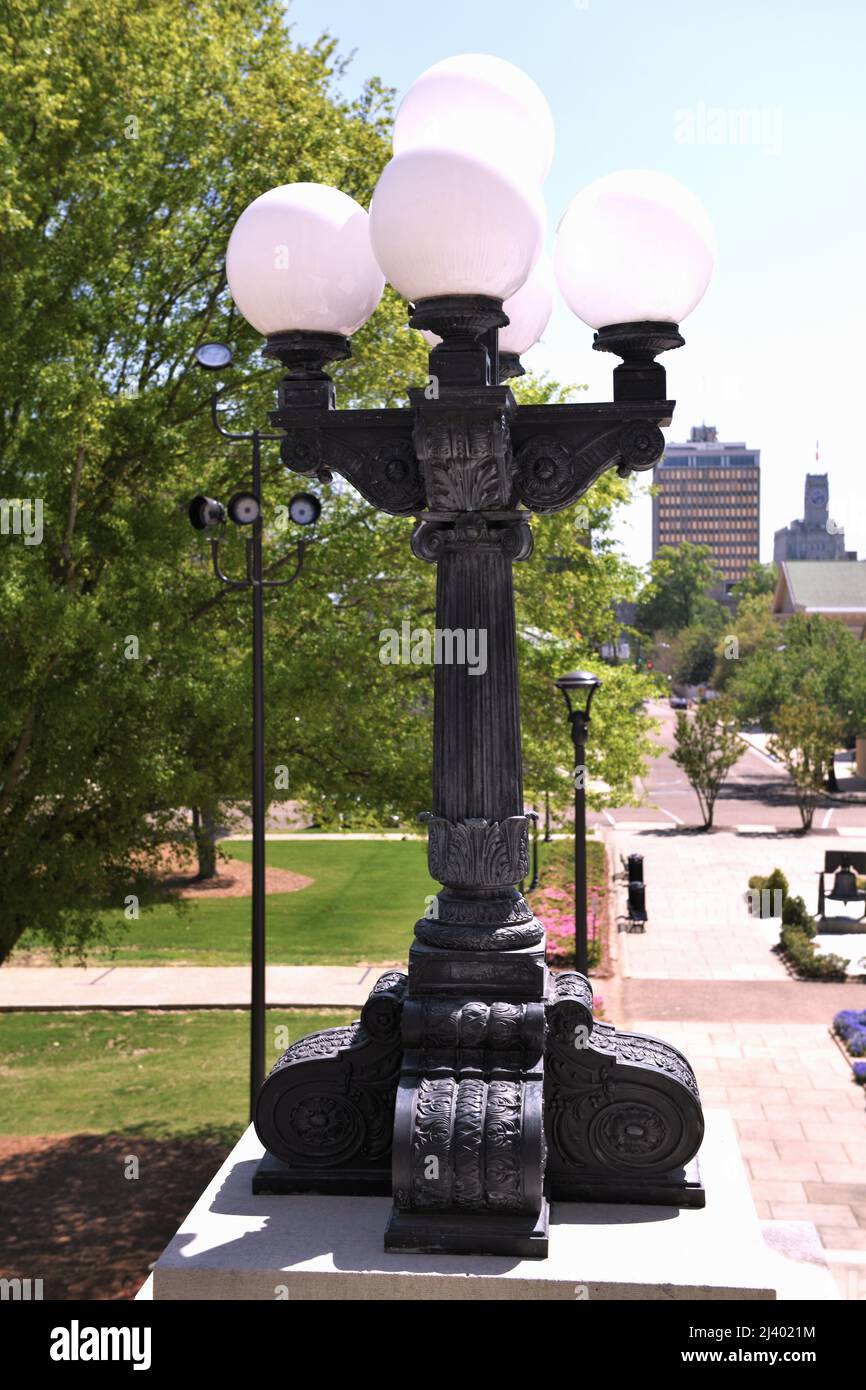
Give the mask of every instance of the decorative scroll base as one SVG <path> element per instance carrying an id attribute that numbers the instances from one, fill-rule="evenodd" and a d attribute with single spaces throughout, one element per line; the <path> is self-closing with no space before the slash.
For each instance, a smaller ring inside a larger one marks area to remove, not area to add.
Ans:
<path id="1" fill-rule="evenodd" d="M 341 1195 L 389 1196 L 393 1188 L 390 1160 L 382 1166 L 306 1169 L 287 1163 L 268 1151 L 258 1164 L 253 1175 L 251 1191 L 254 1195 L 265 1194 L 285 1195 L 302 1192 Z"/>
<path id="2" fill-rule="evenodd" d="M 256 1130 L 268 1150 L 252 1181 L 253 1193 L 308 1192 L 371 1195 L 393 1192 L 394 1205 L 385 1235 L 386 1250 L 546 1257 L 549 1202 L 555 1200 L 703 1207 L 705 1195 L 695 1157 L 703 1136 L 703 1118 L 693 1071 L 682 1054 L 666 1042 L 592 1020 L 592 984 L 576 972 L 549 976 L 543 967 L 543 947 L 498 953 L 486 962 L 496 968 L 489 995 L 463 992 L 450 972 L 462 953 L 415 944 L 408 976 L 390 971 L 378 980 L 357 1023 L 308 1036 L 289 1047 L 263 1086 L 257 1107 Z M 478 972 L 482 953 L 466 952 L 468 970 Z"/>
<path id="3" fill-rule="evenodd" d="M 651 1205 L 701 1210 L 706 1204 L 706 1195 L 702 1177 L 699 1158 L 695 1158 L 683 1168 L 657 1178 L 623 1178 L 585 1174 L 560 1176 L 553 1186 L 556 1201 Z"/>

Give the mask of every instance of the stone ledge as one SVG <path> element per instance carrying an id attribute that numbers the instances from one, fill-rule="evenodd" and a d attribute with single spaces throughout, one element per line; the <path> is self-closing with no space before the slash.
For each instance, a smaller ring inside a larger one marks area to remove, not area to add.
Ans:
<path id="1" fill-rule="evenodd" d="M 151 1290 L 146 1284 L 138 1296 L 160 1300 L 547 1300 L 771 1300 L 781 1297 L 832 1298 L 838 1296 L 809 1223 L 776 1238 L 774 1252 L 766 1244 L 753 1206 L 732 1123 L 725 1112 L 709 1112 L 700 1162 L 707 1193 L 706 1209 L 694 1210 L 592 1203 L 557 1203 L 552 1206 L 549 1259 L 542 1261 L 497 1257 L 385 1254 L 382 1241 L 391 1201 L 383 1197 L 251 1196 L 250 1181 L 263 1149 L 252 1129 L 247 1130 L 154 1267 Z"/>

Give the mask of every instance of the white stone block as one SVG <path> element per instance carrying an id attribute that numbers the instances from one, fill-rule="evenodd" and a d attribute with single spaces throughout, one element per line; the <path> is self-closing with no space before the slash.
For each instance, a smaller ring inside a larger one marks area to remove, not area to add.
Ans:
<path id="1" fill-rule="evenodd" d="M 247 1130 L 153 1268 L 152 1297 L 158 1300 L 469 1300 L 772 1300 L 787 1287 L 805 1289 L 789 1272 L 806 1258 L 810 1297 L 832 1297 L 829 1271 L 822 1285 L 819 1248 L 808 1227 L 773 1253 L 766 1244 L 753 1205 L 732 1122 L 725 1112 L 709 1112 L 700 1162 L 708 1199 L 704 1210 L 606 1204 L 555 1203 L 552 1208 L 549 1259 L 385 1253 L 382 1240 L 391 1200 L 381 1197 L 251 1195 L 250 1182 L 263 1150 L 252 1128 Z"/>

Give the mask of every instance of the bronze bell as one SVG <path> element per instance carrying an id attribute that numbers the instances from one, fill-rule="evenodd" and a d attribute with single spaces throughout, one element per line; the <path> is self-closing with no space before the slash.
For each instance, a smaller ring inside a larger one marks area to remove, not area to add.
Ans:
<path id="1" fill-rule="evenodd" d="M 831 899 L 846 902 L 857 900 L 858 896 L 857 887 L 857 877 L 854 871 L 847 867 L 841 867 L 835 872 L 833 887 L 827 896 Z"/>

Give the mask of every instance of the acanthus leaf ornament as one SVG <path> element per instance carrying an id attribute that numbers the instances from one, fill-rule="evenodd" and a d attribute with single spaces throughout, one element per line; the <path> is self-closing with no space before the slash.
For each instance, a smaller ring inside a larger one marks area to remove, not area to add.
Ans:
<path id="1" fill-rule="evenodd" d="M 481 818 L 470 818 L 460 822 L 451 822 L 439 816 L 426 816 L 429 838 L 429 861 L 432 876 L 447 886 L 456 887 L 463 885 L 477 887 L 511 886 L 526 877 L 529 867 L 528 822 L 525 816 L 515 816 L 501 822 L 489 822 Z"/>

